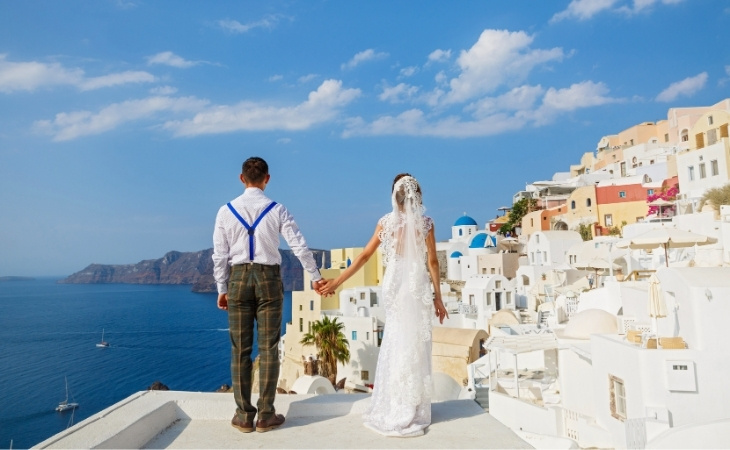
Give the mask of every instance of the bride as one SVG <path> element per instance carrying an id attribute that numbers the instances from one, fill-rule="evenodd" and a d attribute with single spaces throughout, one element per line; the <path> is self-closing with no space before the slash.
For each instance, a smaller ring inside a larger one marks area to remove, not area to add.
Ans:
<path id="1" fill-rule="evenodd" d="M 409 173 L 396 175 L 392 189 L 392 211 L 379 220 L 374 233 L 364 250 L 337 278 L 328 280 L 318 293 L 331 296 L 337 288 L 361 268 L 380 246 L 386 268 L 382 284 L 382 297 L 386 315 L 384 335 L 378 359 L 371 404 L 364 415 L 365 426 L 383 435 L 404 437 L 422 435 L 431 421 L 431 340 L 432 318 L 435 314 L 441 323 L 448 314 L 442 302 L 439 281 L 439 267 L 437 257 L 433 222 L 431 218 L 424 215 L 420 185 Z M 429 285 L 429 275 L 433 290 Z"/>

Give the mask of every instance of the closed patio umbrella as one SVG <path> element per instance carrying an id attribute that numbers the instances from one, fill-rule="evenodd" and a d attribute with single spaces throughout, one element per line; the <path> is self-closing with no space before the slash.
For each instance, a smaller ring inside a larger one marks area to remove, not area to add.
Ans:
<path id="1" fill-rule="evenodd" d="M 657 322 L 657 318 L 666 317 L 667 315 L 667 308 L 663 296 L 659 280 L 655 274 L 652 274 L 649 279 L 648 292 L 648 311 L 649 315 L 652 319 L 653 329 L 654 334 L 658 332 Z"/>

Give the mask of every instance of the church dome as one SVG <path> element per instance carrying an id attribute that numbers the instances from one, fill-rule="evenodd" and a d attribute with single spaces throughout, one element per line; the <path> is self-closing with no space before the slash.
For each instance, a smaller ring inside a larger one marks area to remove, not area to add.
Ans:
<path id="1" fill-rule="evenodd" d="M 591 334 L 616 334 L 618 331 L 617 318 L 612 314 L 600 309 L 588 309 L 574 315 L 570 320 L 563 331 L 562 335 L 567 338 L 589 340 Z"/>
<path id="2" fill-rule="evenodd" d="M 469 246 L 471 248 L 485 248 L 487 240 L 488 237 L 486 233 L 480 233 L 476 235 L 475 235 L 471 242 Z"/>
<path id="3" fill-rule="evenodd" d="M 450 256 L 452 258 L 458 258 L 462 256 L 464 255 L 462 253 L 458 251 L 454 251 Z"/>
<path id="4" fill-rule="evenodd" d="M 471 217 L 464 214 L 462 217 L 458 218 L 454 224 L 454 226 L 477 226 L 477 222 L 472 218 Z"/>

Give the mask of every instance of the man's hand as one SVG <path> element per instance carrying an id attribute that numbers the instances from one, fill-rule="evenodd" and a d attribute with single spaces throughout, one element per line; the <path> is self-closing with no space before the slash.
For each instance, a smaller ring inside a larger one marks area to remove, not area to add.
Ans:
<path id="1" fill-rule="evenodd" d="M 228 309 L 227 293 L 218 294 L 217 305 L 219 309 L 227 311 Z"/>
<path id="2" fill-rule="evenodd" d="M 321 279 L 316 281 L 312 282 L 312 288 L 320 295 L 322 295 L 322 289 L 327 281 L 325 279 Z"/>

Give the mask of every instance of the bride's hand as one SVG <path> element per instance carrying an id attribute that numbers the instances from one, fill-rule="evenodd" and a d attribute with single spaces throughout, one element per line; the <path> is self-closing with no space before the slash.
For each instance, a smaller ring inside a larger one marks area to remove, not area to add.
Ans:
<path id="1" fill-rule="evenodd" d="M 333 295 L 338 286 L 336 284 L 334 279 L 331 279 L 327 280 L 323 280 L 325 281 L 318 291 L 317 292 L 321 295 L 326 297 L 327 296 Z"/>
<path id="2" fill-rule="evenodd" d="M 436 298 L 434 301 L 435 311 L 435 315 L 439 318 L 439 322 L 442 324 L 444 319 L 449 317 L 448 312 L 443 304 L 442 300 L 440 298 Z"/>

